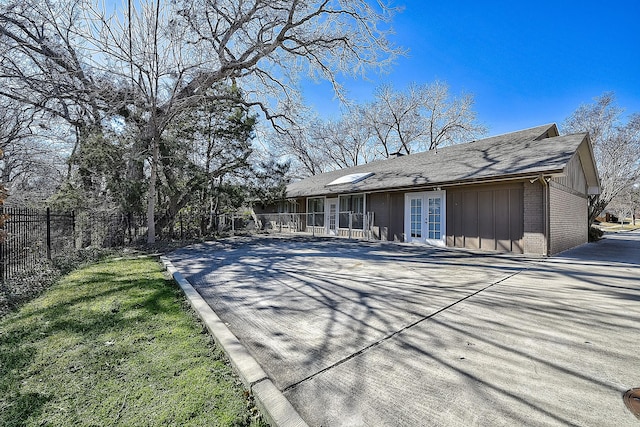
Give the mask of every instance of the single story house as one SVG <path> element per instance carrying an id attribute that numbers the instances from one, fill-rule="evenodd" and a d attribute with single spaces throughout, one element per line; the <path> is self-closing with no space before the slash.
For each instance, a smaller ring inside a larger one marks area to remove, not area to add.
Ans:
<path id="1" fill-rule="evenodd" d="M 506 252 L 550 255 L 588 242 L 588 198 L 600 193 L 599 179 L 588 133 L 560 136 L 555 123 L 542 126 L 430 151 L 393 158 L 320 174 L 289 184 L 286 190 L 287 212 L 303 213 L 304 230 L 331 235 L 364 236 L 366 232 L 376 239 Z"/>

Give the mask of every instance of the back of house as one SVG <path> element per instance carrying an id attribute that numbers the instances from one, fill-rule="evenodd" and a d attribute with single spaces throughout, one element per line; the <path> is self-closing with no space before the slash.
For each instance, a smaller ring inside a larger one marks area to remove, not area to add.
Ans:
<path id="1" fill-rule="evenodd" d="M 271 209 L 301 214 L 302 230 L 316 234 L 372 238 L 382 240 L 528 254 L 551 255 L 588 241 L 588 199 L 600 193 L 599 181 L 588 134 L 559 135 L 555 123 L 515 132 L 420 153 L 377 161 L 354 167 L 315 175 L 288 185 L 284 202 Z"/>

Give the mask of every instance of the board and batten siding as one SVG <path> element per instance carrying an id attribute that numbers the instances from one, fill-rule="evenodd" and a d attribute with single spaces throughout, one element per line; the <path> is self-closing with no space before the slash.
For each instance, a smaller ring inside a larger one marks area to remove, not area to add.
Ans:
<path id="1" fill-rule="evenodd" d="M 383 193 L 373 193 L 367 195 L 367 206 L 366 211 L 374 213 L 374 217 L 373 232 L 374 238 L 385 241 L 403 241 L 404 225 L 403 221 L 404 215 L 404 193 L 398 192 L 387 192 Z"/>
<path id="2" fill-rule="evenodd" d="M 372 228 L 374 238 L 379 240 L 388 241 L 389 232 L 390 208 L 389 193 L 374 193 L 367 196 L 367 212 L 374 212 L 374 222 Z"/>
<path id="3" fill-rule="evenodd" d="M 567 164 L 565 176 L 559 177 L 555 177 L 551 180 L 561 186 L 568 188 L 578 193 L 586 196 L 588 187 L 582 164 L 579 156 L 576 152 Z"/>
<path id="4" fill-rule="evenodd" d="M 516 184 L 481 186 L 447 189 L 447 235 L 446 240 L 447 246 L 507 252 L 524 253 L 523 235 L 524 231 L 523 217 L 524 203 L 524 190 L 522 182 Z"/>

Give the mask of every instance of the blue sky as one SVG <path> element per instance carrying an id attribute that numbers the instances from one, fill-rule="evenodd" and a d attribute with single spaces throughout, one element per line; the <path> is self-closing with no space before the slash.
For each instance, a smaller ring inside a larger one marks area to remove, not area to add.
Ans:
<path id="1" fill-rule="evenodd" d="M 391 38 L 395 43 L 409 49 L 408 55 L 399 59 L 386 75 L 368 75 L 371 81 L 343 80 L 350 98 L 363 102 L 370 100 L 376 86 L 382 83 L 392 83 L 396 89 L 404 89 L 410 82 L 429 83 L 438 80 L 447 82 L 454 95 L 462 91 L 474 94 L 479 120 L 489 127 L 489 134 L 493 135 L 553 122 L 559 124 L 580 105 L 607 91 L 615 91 L 619 104 L 629 112 L 640 112 L 640 4 L 637 0 L 609 1 L 546 1 L 529 2 L 507 1 L 441 1 L 397 0 L 395 4 L 404 6 L 404 11 L 396 16 L 393 24 L 396 34 Z M 305 88 L 305 98 L 323 117 L 338 117 L 339 106 L 327 84 L 307 84 Z"/>

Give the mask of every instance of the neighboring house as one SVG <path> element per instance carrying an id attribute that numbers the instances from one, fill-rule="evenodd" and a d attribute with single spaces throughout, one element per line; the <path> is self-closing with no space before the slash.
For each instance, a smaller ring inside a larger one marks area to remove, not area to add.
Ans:
<path id="1" fill-rule="evenodd" d="M 364 236 L 367 230 L 376 239 L 519 253 L 551 255 L 588 241 L 587 196 L 600 194 L 599 180 L 588 134 L 559 135 L 556 125 L 550 124 L 529 129 L 430 151 L 373 162 L 363 165 L 316 175 L 287 185 L 288 212 L 303 213 L 303 229 L 331 235 Z"/>
<path id="2" fill-rule="evenodd" d="M 603 222 L 611 223 L 615 223 L 619 222 L 619 221 L 618 217 L 614 214 L 610 212 L 606 211 L 603 211 L 600 216 L 596 218 L 596 221 Z"/>

